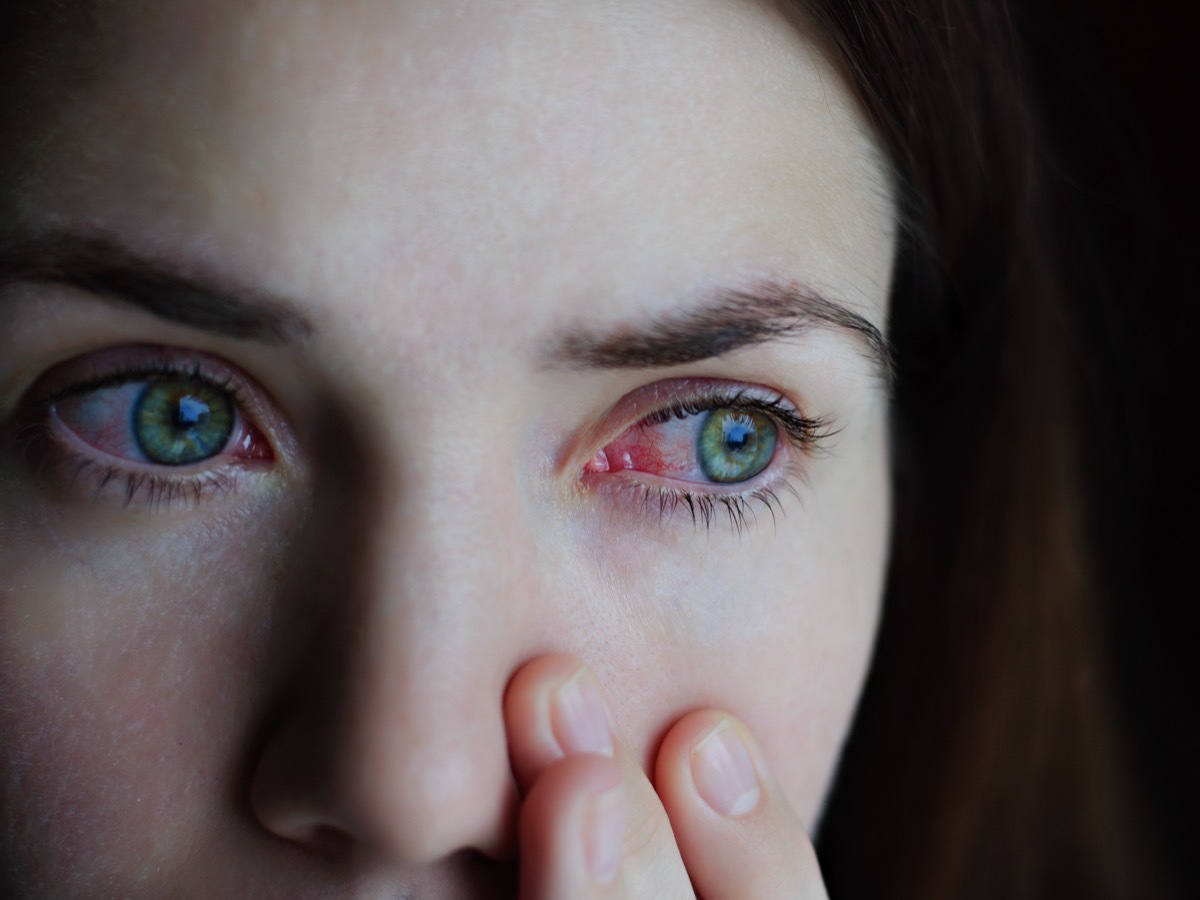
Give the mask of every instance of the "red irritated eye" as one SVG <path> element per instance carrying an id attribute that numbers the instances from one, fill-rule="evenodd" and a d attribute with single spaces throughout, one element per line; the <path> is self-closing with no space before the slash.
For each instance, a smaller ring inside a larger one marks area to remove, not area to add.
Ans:
<path id="1" fill-rule="evenodd" d="M 585 467 L 585 473 L 595 474 L 617 471 L 637 471 L 694 483 L 738 483 L 751 480 L 768 466 L 775 455 L 779 442 L 778 429 L 770 416 L 760 411 L 730 407 L 718 407 L 699 411 L 669 410 L 655 414 L 632 426 L 596 454 Z"/>
<path id="2" fill-rule="evenodd" d="M 653 511 L 660 522 L 678 512 L 707 528 L 719 511 L 727 512 L 730 523 L 739 534 L 750 523 L 755 503 L 769 512 L 773 521 L 783 509 L 779 493 L 798 494 L 794 482 L 808 478 L 807 464 L 834 432 L 829 416 L 806 417 L 788 397 L 768 387 L 707 378 L 689 377 L 646 384 L 623 397 L 599 423 L 608 441 L 579 469 L 580 487 L 597 490 L 612 498 L 628 498 Z"/>
<path id="3" fill-rule="evenodd" d="M 242 416 L 231 392 L 198 376 L 149 380 L 132 380 L 120 384 L 79 391 L 55 402 L 50 412 L 69 432 L 91 447 L 121 459 L 163 466 L 185 466 L 200 463 L 221 454 L 244 460 L 272 460 L 271 447 L 259 431 Z"/>

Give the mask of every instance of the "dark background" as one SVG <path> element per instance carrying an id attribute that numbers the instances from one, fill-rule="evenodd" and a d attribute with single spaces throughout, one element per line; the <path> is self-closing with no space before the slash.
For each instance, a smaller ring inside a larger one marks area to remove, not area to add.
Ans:
<path id="1" fill-rule="evenodd" d="M 1074 0 L 1018 0 L 1017 7 L 1032 60 L 1035 91 L 1042 101 L 1072 248 L 1074 279 L 1095 302 L 1084 339 L 1094 362 L 1087 374 L 1092 459 L 1087 462 L 1100 502 L 1096 524 L 1112 599 L 1108 610 L 1120 721 L 1127 732 L 1150 812 L 1146 828 L 1154 828 L 1181 882 L 1182 896 L 1200 896 L 1200 849 L 1194 846 L 1200 744 L 1197 735 L 1200 634 L 1192 623 L 1200 607 L 1199 510 L 1194 501 L 1200 458 L 1190 432 L 1200 427 L 1191 384 L 1195 340 L 1189 325 L 1195 303 L 1197 149 L 1192 136 L 1200 116 L 1195 68 L 1200 49 L 1182 4 Z"/>

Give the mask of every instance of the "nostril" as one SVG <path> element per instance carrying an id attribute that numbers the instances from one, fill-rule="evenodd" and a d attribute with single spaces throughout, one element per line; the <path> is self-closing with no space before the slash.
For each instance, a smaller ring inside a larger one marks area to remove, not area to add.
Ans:
<path id="1" fill-rule="evenodd" d="M 298 752 L 289 740 L 294 734 L 278 735 L 276 741 L 264 751 L 253 776 L 250 793 L 250 805 L 256 820 L 265 830 L 276 837 L 322 855 L 339 855 L 347 853 L 358 840 L 346 820 L 334 814 L 329 795 L 328 775 L 310 753 Z"/>
<path id="2" fill-rule="evenodd" d="M 259 791 L 252 795 L 251 807 L 257 823 L 273 837 L 303 850 L 307 853 L 331 861 L 345 861 L 360 854 L 364 848 L 362 839 L 345 823 L 313 804 L 306 805 L 289 801 L 277 794 L 273 796 Z"/>
<path id="3" fill-rule="evenodd" d="M 307 852 L 341 863 L 353 859 L 421 866 L 468 849 L 496 862 L 514 858 L 518 794 L 500 736 L 491 741 L 452 741 L 435 730 L 401 727 L 377 730 L 361 726 L 340 737 L 327 728 L 324 732 L 325 745 L 317 746 L 306 737 L 312 730 L 290 723 L 277 730 L 262 751 L 250 783 L 250 810 L 260 826 L 272 835 Z M 456 725 L 455 735 L 467 729 Z"/>
<path id="4" fill-rule="evenodd" d="M 338 858 L 343 858 L 353 853 L 358 845 L 353 835 L 342 829 L 333 826 L 322 824 L 315 824 L 299 840 L 311 851 L 320 855 Z"/>
<path id="5" fill-rule="evenodd" d="M 267 829 L 272 835 L 289 843 L 301 846 L 308 852 L 325 858 L 341 860 L 360 851 L 362 845 L 350 832 L 338 827 L 318 822 L 292 822 L 267 824 Z"/>

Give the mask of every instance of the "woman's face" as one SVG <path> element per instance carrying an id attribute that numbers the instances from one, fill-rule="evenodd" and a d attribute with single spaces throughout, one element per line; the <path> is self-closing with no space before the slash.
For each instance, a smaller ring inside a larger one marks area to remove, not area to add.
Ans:
<path id="1" fill-rule="evenodd" d="M 48 893 L 327 895 L 371 885 L 438 895 L 512 868 L 512 821 L 518 803 L 501 703 L 513 673 L 543 653 L 570 653 L 591 666 L 605 690 L 615 729 L 647 768 L 666 728 L 689 709 L 716 705 L 744 719 L 803 823 L 814 826 L 867 667 L 880 600 L 889 522 L 885 385 L 880 348 L 893 247 L 894 209 L 882 162 L 848 89 L 816 49 L 775 14 L 751 2 L 281 3 L 198 0 L 114 9 L 31 50 L 0 175 L 0 860 L 15 883 Z"/>

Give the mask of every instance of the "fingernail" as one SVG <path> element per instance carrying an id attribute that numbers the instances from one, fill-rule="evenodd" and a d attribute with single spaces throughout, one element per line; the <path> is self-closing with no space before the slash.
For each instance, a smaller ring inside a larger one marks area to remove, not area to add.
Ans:
<path id="1" fill-rule="evenodd" d="M 760 790 L 754 766 L 745 745 L 735 729 L 726 720 L 711 731 L 692 749 L 691 762 L 693 780 L 702 798 L 715 810 L 723 815 L 736 816 L 748 813 L 758 805 Z"/>
<path id="2" fill-rule="evenodd" d="M 588 867 L 594 879 L 601 884 L 612 883 L 619 869 L 623 853 L 627 806 L 623 790 L 618 787 L 603 793 L 593 801 L 587 816 L 585 827 L 585 854 Z"/>
<path id="3" fill-rule="evenodd" d="M 601 691 L 593 676 L 586 669 L 582 669 L 563 685 L 553 691 L 550 703 L 552 729 L 564 754 L 581 753 L 596 753 L 611 757 L 613 753 L 613 744 L 606 711 Z"/>

